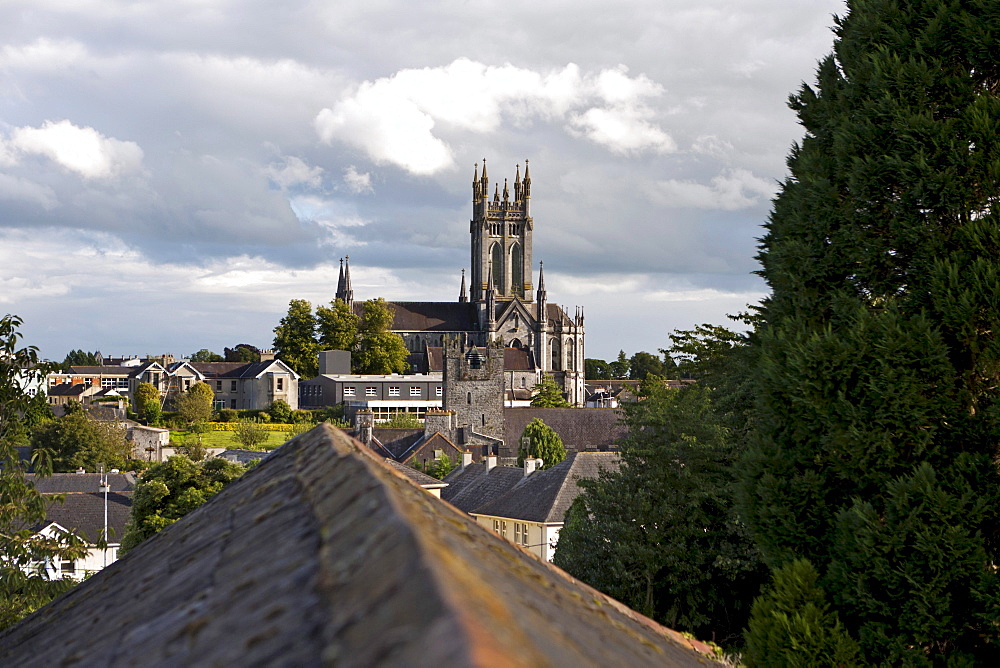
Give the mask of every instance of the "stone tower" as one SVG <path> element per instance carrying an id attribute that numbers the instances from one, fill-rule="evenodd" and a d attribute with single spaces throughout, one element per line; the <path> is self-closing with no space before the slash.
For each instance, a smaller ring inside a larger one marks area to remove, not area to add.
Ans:
<path id="1" fill-rule="evenodd" d="M 470 224 L 471 242 L 471 299 L 475 302 L 485 301 L 491 277 L 497 300 L 503 301 L 516 297 L 530 300 L 532 288 L 532 236 L 533 224 L 530 211 L 531 182 L 527 160 L 523 180 L 518 165 L 513 185 L 513 198 L 505 178 L 502 194 L 497 183 L 491 198 L 489 191 L 490 186 L 484 157 L 481 178 L 476 165 L 473 182 L 473 216 Z"/>
<path id="2" fill-rule="evenodd" d="M 454 427 L 466 430 L 464 442 L 474 434 L 500 439 L 504 438 L 504 417 L 503 408 L 504 386 L 504 350 L 501 341 L 491 341 L 483 348 L 467 344 L 463 336 L 448 336 L 444 342 L 443 395 L 443 410 L 454 412 Z"/>

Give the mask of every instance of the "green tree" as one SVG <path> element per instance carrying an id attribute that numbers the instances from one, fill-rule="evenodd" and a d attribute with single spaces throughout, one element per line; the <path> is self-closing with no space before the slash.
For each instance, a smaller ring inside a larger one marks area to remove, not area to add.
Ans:
<path id="1" fill-rule="evenodd" d="M 249 344 L 241 343 L 232 348 L 224 348 L 224 361 L 228 362 L 255 363 L 260 361 L 260 349 Z"/>
<path id="2" fill-rule="evenodd" d="M 138 384 L 134 396 L 135 408 L 139 418 L 145 420 L 148 425 L 154 425 L 159 423 L 161 414 L 161 399 L 159 390 L 153 385 L 147 382 L 142 382 Z"/>
<path id="3" fill-rule="evenodd" d="M 206 382 L 200 382 L 192 385 L 190 389 L 176 399 L 176 408 L 182 420 L 190 424 L 206 422 L 211 419 L 216 394 Z"/>
<path id="4" fill-rule="evenodd" d="M 35 428 L 31 440 L 33 452 L 40 452 L 50 459 L 54 470 L 60 472 L 72 472 L 81 467 L 89 471 L 96 471 L 98 463 L 103 463 L 109 468 L 125 468 L 132 453 L 131 445 L 125 440 L 125 428 L 123 424 L 92 420 L 78 402 L 71 402 L 67 407 L 67 413 L 62 417 L 47 421 Z"/>
<path id="5" fill-rule="evenodd" d="M 225 358 L 219 354 L 204 348 L 190 355 L 190 362 L 202 363 L 219 362 L 225 361 Z"/>
<path id="6" fill-rule="evenodd" d="M 544 461 L 540 469 L 547 469 L 557 464 L 565 459 L 567 454 L 561 437 L 539 418 L 534 418 L 523 430 L 519 443 L 517 464 L 522 467 L 526 458 L 531 457 L 540 458 Z"/>
<path id="7" fill-rule="evenodd" d="M 563 395 L 562 389 L 558 386 L 552 378 L 548 376 L 543 376 L 539 382 L 532 389 L 536 392 L 531 401 L 531 406 L 540 407 L 569 407 L 570 405 Z"/>
<path id="8" fill-rule="evenodd" d="M 278 399 L 274 401 L 268 409 L 268 413 L 273 421 L 279 423 L 290 423 L 292 420 L 292 410 L 286 401 Z"/>
<path id="9" fill-rule="evenodd" d="M 276 356 L 287 364 L 297 373 L 304 378 L 314 378 L 318 373 L 318 359 L 319 345 L 315 339 L 315 322 L 313 317 L 311 304 L 307 300 L 295 299 L 290 301 L 288 311 L 274 330 L 275 337 L 273 343 Z"/>
<path id="10" fill-rule="evenodd" d="M 120 554 L 125 554 L 137 545 L 201 505 L 246 471 L 244 466 L 218 458 L 209 459 L 203 462 L 195 462 L 184 456 L 172 456 L 165 462 L 150 467 L 136 486 L 129 520 L 121 543 Z"/>
<path id="11" fill-rule="evenodd" d="M 777 570 L 770 588 L 754 602 L 745 637 L 746 647 L 743 658 L 747 666 L 802 667 L 815 667 L 846 668 L 859 665 L 858 646 L 841 625 L 836 612 L 830 610 L 823 590 L 818 584 L 818 574 L 808 560 L 798 559 Z"/>
<path id="12" fill-rule="evenodd" d="M 612 378 L 617 379 L 624 379 L 628 377 L 630 366 L 629 361 L 622 349 L 619 353 L 615 361 L 609 363 L 610 370 Z"/>
<path id="13" fill-rule="evenodd" d="M 644 351 L 641 351 L 634 354 L 628 361 L 629 365 L 628 378 L 634 380 L 644 380 L 647 376 L 651 374 L 665 378 L 671 376 L 675 366 L 673 361 L 668 355 L 662 360 L 655 355 Z"/>
<path id="14" fill-rule="evenodd" d="M 643 384 L 644 400 L 623 406 L 630 436 L 621 444 L 621 468 L 616 472 L 605 472 L 596 480 L 579 481 L 583 491 L 567 514 L 553 562 L 572 575 L 665 624 L 705 638 L 712 637 L 728 648 L 738 646 L 751 603 L 766 575 L 755 548 L 734 508 L 734 473 L 732 465 L 740 451 L 712 405 L 712 390 L 696 385 L 671 390 L 658 381 Z"/>
<path id="15" fill-rule="evenodd" d="M 319 345 L 321 350 L 339 350 L 354 351 L 358 344 L 360 319 L 344 301 L 338 299 L 331 302 L 329 307 L 319 305 L 316 310 L 316 323 Z"/>
<path id="16" fill-rule="evenodd" d="M 743 516 L 772 569 L 802 557 L 813 563 L 840 619 L 861 647 L 863 664 L 998 663 L 1000 586 L 995 565 L 1000 559 L 1000 476 L 997 472 L 1000 356 L 1000 208 L 1000 178 L 1000 98 L 995 47 L 1000 36 L 996 2 L 851 0 L 846 17 L 837 19 L 835 52 L 819 64 L 816 87 L 804 86 L 790 101 L 807 133 L 788 159 L 791 174 L 775 200 L 760 251 L 761 274 L 773 290 L 759 311 L 756 437 L 741 467 Z"/>
<path id="17" fill-rule="evenodd" d="M 375 299 L 365 302 L 359 325 L 359 340 L 352 360 L 355 373 L 379 375 L 397 373 L 406 373 L 409 369 L 407 361 L 409 353 L 401 336 L 391 331 L 394 315 L 390 306 L 382 299 Z"/>
<path id="18" fill-rule="evenodd" d="M 97 366 L 98 362 L 96 354 L 77 349 L 78 350 L 71 350 L 66 356 L 60 366 L 64 372 L 68 372 L 70 366 Z"/>
<path id="19" fill-rule="evenodd" d="M 445 454 L 440 458 L 428 463 L 422 469 L 418 464 L 414 467 L 430 476 L 440 480 L 444 479 L 456 466 L 456 462 Z"/>
<path id="20" fill-rule="evenodd" d="M 270 435 L 270 431 L 266 430 L 258 419 L 250 418 L 240 418 L 232 434 L 232 440 L 247 449 L 254 450 L 266 443 Z"/>
<path id="21" fill-rule="evenodd" d="M 32 413 L 32 400 L 28 392 L 34 383 L 41 382 L 48 370 L 48 366 L 39 362 L 36 347 L 20 347 L 22 320 L 16 316 L 6 315 L 0 318 L 0 500 L 0 629 L 5 628 L 74 585 L 73 580 L 51 579 L 44 565 L 56 561 L 81 559 L 88 551 L 82 540 L 70 534 L 57 533 L 50 538 L 39 536 L 31 528 L 42 523 L 46 516 L 46 500 L 25 477 L 26 464 L 16 446 L 23 444 L 27 431 L 24 418 Z M 33 457 L 34 474 L 40 476 L 51 474 L 51 462 L 43 456 Z"/>
<path id="22" fill-rule="evenodd" d="M 587 358 L 585 361 L 585 377 L 589 380 L 609 380 L 612 378 L 610 365 L 605 360 Z"/>

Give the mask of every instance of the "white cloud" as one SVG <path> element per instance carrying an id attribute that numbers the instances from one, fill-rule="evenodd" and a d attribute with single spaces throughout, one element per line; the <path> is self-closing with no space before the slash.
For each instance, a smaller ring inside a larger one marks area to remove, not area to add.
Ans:
<path id="1" fill-rule="evenodd" d="M 57 122 L 45 121 L 40 128 L 26 127 L 16 128 L 12 133 L 10 144 L 22 153 L 42 155 L 52 159 L 63 167 L 88 179 L 111 179 L 125 173 L 134 172 L 140 169 L 143 157 L 142 149 L 134 142 L 105 137 L 91 127 L 78 127 L 67 120 Z"/>
<path id="2" fill-rule="evenodd" d="M 351 165 L 345 170 L 344 177 L 344 181 L 350 192 L 357 194 L 374 192 L 371 182 L 371 177 L 369 173 L 362 173 L 358 172 L 355 166 Z"/>
<path id="3" fill-rule="evenodd" d="M 5 44 L 0 51 L 0 68 L 13 68 L 36 71 L 60 71 L 72 66 L 85 58 L 88 54 L 85 45 L 78 41 L 69 39 L 53 39 L 42 37 L 24 45 Z"/>
<path id="4" fill-rule="evenodd" d="M 395 164 L 414 174 L 429 175 L 453 166 L 453 151 L 446 138 L 453 129 L 484 133 L 497 131 L 506 119 L 526 125 L 537 119 L 561 122 L 572 135 L 585 137 L 617 153 L 628 153 L 641 151 L 672 152 L 676 147 L 671 137 L 654 123 L 654 112 L 645 100 L 663 95 L 663 88 L 645 76 L 629 77 L 623 65 L 584 75 L 575 64 L 545 73 L 509 65 L 491 66 L 461 58 L 444 67 L 402 70 L 390 77 L 365 82 L 331 108 L 321 110 L 314 121 L 317 132 L 324 142 L 340 141 L 364 150 L 374 162 Z"/>
<path id="5" fill-rule="evenodd" d="M 322 184 L 324 170 L 316 166 L 311 166 L 298 157 L 292 156 L 285 158 L 283 162 L 269 164 L 265 171 L 269 179 L 283 189 L 287 189 L 296 186 L 306 186 L 312 188 L 319 188 Z"/>
<path id="6" fill-rule="evenodd" d="M 674 179 L 658 181 L 652 188 L 650 194 L 653 200 L 667 206 L 682 208 L 736 210 L 753 206 L 759 203 L 762 197 L 771 197 L 777 189 L 777 184 L 753 175 L 749 170 L 738 168 L 725 170 L 711 180 L 711 186 L 689 180 L 678 180 Z"/>

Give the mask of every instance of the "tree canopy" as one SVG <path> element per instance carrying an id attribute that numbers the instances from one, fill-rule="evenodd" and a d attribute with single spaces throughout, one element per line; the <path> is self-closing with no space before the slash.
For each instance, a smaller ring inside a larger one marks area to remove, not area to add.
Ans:
<path id="1" fill-rule="evenodd" d="M 259 348 L 245 343 L 241 343 L 232 348 L 224 348 L 224 361 L 229 362 L 254 363 L 260 361 L 260 356 L 261 352 Z"/>
<path id="2" fill-rule="evenodd" d="M 159 390 L 153 385 L 147 382 L 141 382 L 137 386 L 134 396 L 135 406 L 135 410 L 138 416 L 150 425 L 154 425 L 159 422 L 161 415 L 161 398 Z"/>
<path id="3" fill-rule="evenodd" d="M 330 306 L 319 306 L 316 310 L 316 321 L 319 346 L 321 350 L 338 350 L 353 351 L 358 343 L 360 319 L 345 301 L 338 299 L 330 302 Z"/>
<path id="4" fill-rule="evenodd" d="M 150 467 L 135 488 L 130 518 L 121 542 L 120 554 L 124 554 L 146 539 L 173 523 L 205 502 L 247 470 L 243 465 L 216 458 L 212 458 L 202 462 L 195 462 L 184 456 L 172 456 L 167 461 Z"/>
<path id="5" fill-rule="evenodd" d="M 5 628 L 74 585 L 73 580 L 51 579 L 44 565 L 55 561 L 74 560 L 84 557 L 88 547 L 75 535 L 56 533 L 51 539 L 37 535 L 32 528 L 42 523 L 46 516 L 46 500 L 25 477 L 27 463 L 22 458 L 16 446 L 23 444 L 28 430 L 25 420 L 33 411 L 29 388 L 44 377 L 48 367 L 38 361 L 37 348 L 20 346 L 22 320 L 18 316 L 6 315 L 0 318 L 0 500 L 0 629 Z M 33 464 L 35 476 L 51 475 L 51 461 L 44 457 L 33 457 Z"/>
<path id="6" fill-rule="evenodd" d="M 319 346 L 315 338 L 315 322 L 313 317 L 311 304 L 307 300 L 294 299 L 289 302 L 288 312 L 275 328 L 273 345 L 277 357 L 283 361 L 303 378 L 314 378 L 318 372 L 318 358 Z"/>
<path id="7" fill-rule="evenodd" d="M 32 451 L 43 453 L 51 460 L 53 470 L 57 472 L 71 472 L 80 468 L 96 472 L 98 463 L 104 463 L 108 469 L 113 468 L 125 469 L 133 449 L 125 438 L 125 428 L 122 424 L 91 419 L 78 402 L 69 402 L 65 416 L 44 422 L 36 427 L 31 437 Z"/>
<path id="8" fill-rule="evenodd" d="M 183 420 L 189 424 L 210 421 L 213 412 L 215 397 L 215 393 L 206 382 L 197 382 L 191 388 L 176 399 L 176 409 Z"/>
<path id="9" fill-rule="evenodd" d="M 531 401 L 531 405 L 537 407 L 546 407 L 550 408 L 557 407 L 569 407 L 570 405 L 563 395 L 562 390 L 550 376 L 543 376 L 539 382 L 532 388 L 536 392 Z"/>
<path id="10" fill-rule="evenodd" d="M 547 469 L 557 464 L 565 459 L 567 455 L 562 439 L 556 432 L 539 418 L 534 418 L 524 429 L 519 441 L 517 462 L 518 466 L 523 466 L 525 458 L 532 457 L 542 459 L 543 463 L 540 469 Z"/>
<path id="11" fill-rule="evenodd" d="M 226 361 L 222 355 L 203 348 L 196 352 L 191 354 L 190 359 L 191 362 L 221 362 Z"/>
<path id="12" fill-rule="evenodd" d="M 356 374 L 381 374 L 404 373 L 408 371 L 407 360 L 409 353 L 402 338 L 391 330 L 394 316 L 390 306 L 382 299 L 373 299 L 365 302 L 358 326 L 358 343 L 351 362 Z"/>
<path id="13" fill-rule="evenodd" d="M 87 352 L 79 349 L 69 351 L 63 361 L 61 367 L 64 372 L 68 371 L 70 366 L 97 366 L 98 364 L 96 353 Z"/>
<path id="14" fill-rule="evenodd" d="M 861 651 L 861 662 L 868 665 L 998 663 L 1000 584 L 995 566 L 1000 558 L 1000 477 L 997 470 L 1000 403 L 1000 264 L 1000 178 L 1000 93 L 995 46 L 1000 40 L 996 2 L 851 0 L 845 17 L 837 19 L 835 52 L 820 63 L 815 86 L 804 85 L 790 101 L 807 133 L 788 158 L 790 173 L 774 203 L 758 257 L 772 293 L 761 306 L 757 328 L 759 354 L 756 426 L 751 448 L 741 465 L 741 512 L 771 569 L 806 558 L 819 573 L 818 584 Z"/>

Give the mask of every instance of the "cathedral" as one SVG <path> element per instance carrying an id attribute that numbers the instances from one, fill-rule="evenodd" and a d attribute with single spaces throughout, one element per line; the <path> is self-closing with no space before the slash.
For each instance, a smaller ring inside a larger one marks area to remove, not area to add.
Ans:
<path id="1" fill-rule="evenodd" d="M 476 164 L 472 187 L 472 218 L 470 222 L 471 265 L 468 287 L 464 268 L 457 302 L 388 302 L 394 312 L 393 331 L 401 335 L 412 355 L 428 361 L 428 369 L 432 371 L 448 336 L 456 336 L 469 344 L 486 347 L 489 342 L 501 341 L 505 349 L 505 371 L 510 372 L 507 390 L 526 389 L 525 371 L 532 371 L 536 380 L 544 374 L 555 381 L 571 405 L 584 405 L 584 315 L 580 306 L 572 317 L 560 306 L 549 302 L 545 287 L 542 261 L 538 265 L 537 285 L 533 280 L 533 219 L 531 215 L 531 178 L 526 160 L 523 178 L 517 165 L 512 192 L 505 178 L 502 191 L 499 183 L 494 185 L 492 196 L 484 158 L 481 177 Z M 342 265 L 336 296 L 360 313 L 361 304 L 354 302 L 349 262 Z"/>

